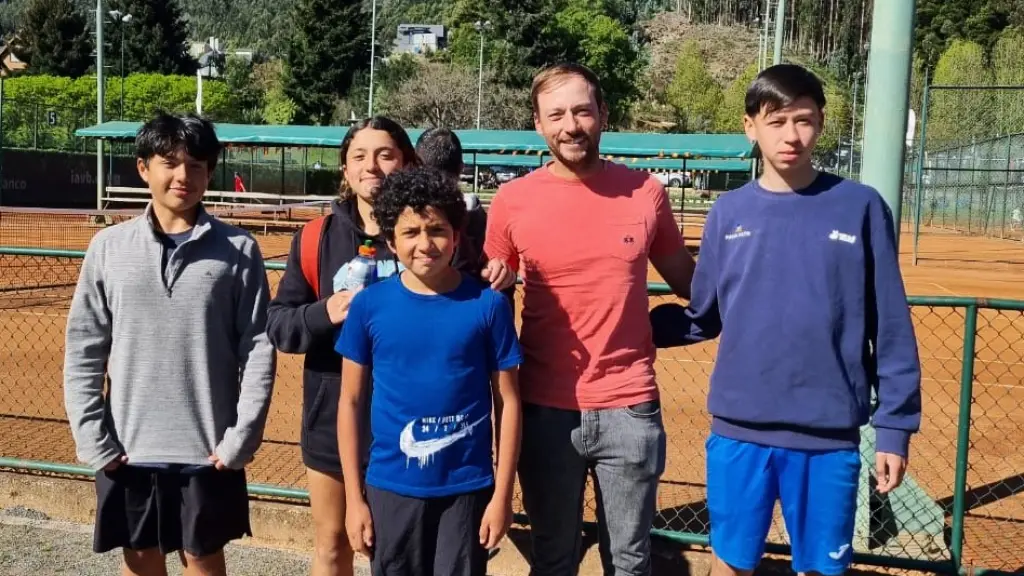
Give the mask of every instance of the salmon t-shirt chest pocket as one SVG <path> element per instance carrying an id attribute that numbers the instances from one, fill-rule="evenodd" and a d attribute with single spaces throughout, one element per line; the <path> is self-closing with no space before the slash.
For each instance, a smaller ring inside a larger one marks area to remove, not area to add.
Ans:
<path id="1" fill-rule="evenodd" d="M 653 233 L 653 218 L 648 218 L 631 206 L 622 206 L 590 211 L 573 211 L 580 216 L 566 216 L 569 212 L 553 209 L 543 217 L 534 214 L 520 224 L 514 232 L 515 242 L 519 247 L 525 275 L 530 279 L 564 288 L 577 287 L 600 291 L 604 283 L 620 285 L 638 273 L 645 275 L 646 255 Z"/>

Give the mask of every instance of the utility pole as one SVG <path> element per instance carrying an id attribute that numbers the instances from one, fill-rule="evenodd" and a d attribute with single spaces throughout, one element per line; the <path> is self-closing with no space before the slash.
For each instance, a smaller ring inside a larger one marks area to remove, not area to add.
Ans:
<path id="1" fill-rule="evenodd" d="M 103 53 L 104 49 L 103 28 L 104 20 L 106 15 L 103 9 L 103 0 L 97 0 L 96 7 L 96 64 L 97 86 L 97 124 L 102 124 L 104 120 L 104 104 L 105 100 L 104 89 L 104 74 Z M 103 196 L 105 188 L 104 175 L 104 142 L 102 138 L 96 138 L 97 152 L 96 199 L 96 210 L 103 210 Z"/>
<path id="2" fill-rule="evenodd" d="M 782 55 L 783 39 L 785 31 L 786 0 L 779 0 L 777 5 L 775 37 L 774 40 L 774 46 L 773 65 L 781 64 L 782 59 Z"/>

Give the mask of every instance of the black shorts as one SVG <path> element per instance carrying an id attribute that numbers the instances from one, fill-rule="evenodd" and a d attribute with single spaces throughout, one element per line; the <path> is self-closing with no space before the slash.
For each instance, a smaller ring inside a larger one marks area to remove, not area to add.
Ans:
<path id="1" fill-rule="evenodd" d="M 366 494 L 374 529 L 371 570 L 375 576 L 419 576 L 438 575 L 461 576 L 486 576 L 488 552 L 479 542 L 479 531 L 483 514 L 493 494 L 493 487 L 462 495 L 432 498 L 413 498 L 367 486 Z"/>
<path id="2" fill-rule="evenodd" d="M 252 535 L 249 520 L 249 505 L 245 472 L 240 470 L 216 470 L 211 466 L 194 473 L 187 473 L 127 465 L 110 472 L 100 471 L 96 474 L 97 501 L 93 548 L 96 553 L 103 553 L 118 548 L 141 550 L 157 548 L 164 554 L 182 550 L 196 558 L 219 552 L 231 540 Z"/>
<path id="3" fill-rule="evenodd" d="M 325 375 L 313 379 L 313 385 L 304 380 L 302 426 L 300 441 L 303 463 L 306 467 L 328 475 L 340 476 L 342 472 L 338 441 L 338 406 L 340 394 L 340 375 Z M 363 458 L 363 470 L 365 471 L 371 439 L 369 390 L 367 390 L 362 422 Z"/>

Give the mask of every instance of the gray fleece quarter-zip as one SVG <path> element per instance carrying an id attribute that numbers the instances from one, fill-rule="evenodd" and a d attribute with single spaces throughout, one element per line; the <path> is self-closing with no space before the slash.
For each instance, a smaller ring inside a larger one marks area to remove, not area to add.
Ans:
<path id="1" fill-rule="evenodd" d="M 202 207 L 191 237 L 169 252 L 163 266 L 164 245 L 152 223 L 152 208 L 148 205 L 144 215 L 98 232 L 89 244 L 69 311 L 65 345 L 64 396 L 79 461 L 98 470 L 122 453 L 133 463 L 205 465 L 213 453 L 230 468 L 240 469 L 251 460 L 262 441 L 276 368 L 276 353 L 266 334 L 266 314 L 270 292 L 260 249 L 251 234 L 209 216 Z"/>

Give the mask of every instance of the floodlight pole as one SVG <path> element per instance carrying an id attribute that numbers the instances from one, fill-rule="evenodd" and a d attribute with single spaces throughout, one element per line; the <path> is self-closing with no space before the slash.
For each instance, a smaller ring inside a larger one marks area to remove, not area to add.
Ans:
<path id="1" fill-rule="evenodd" d="M 374 78 L 375 64 L 375 41 L 376 19 L 376 0 L 372 0 L 371 35 L 370 75 L 369 82 L 369 87 L 368 110 L 367 117 L 373 117 Z"/>
<path id="2" fill-rule="evenodd" d="M 785 31 L 785 22 L 786 0 L 779 0 L 777 6 L 775 35 L 774 44 L 773 65 L 781 64 L 782 60 L 783 39 Z"/>
<path id="3" fill-rule="evenodd" d="M 97 125 L 102 124 L 104 120 L 104 76 L 103 53 L 104 44 L 103 35 L 103 26 L 105 15 L 103 8 L 103 0 L 97 0 L 96 7 L 96 65 L 97 87 Z M 103 195 L 105 187 L 104 176 L 104 142 L 102 138 L 96 138 L 97 152 L 96 197 L 96 210 L 103 210 Z"/>

